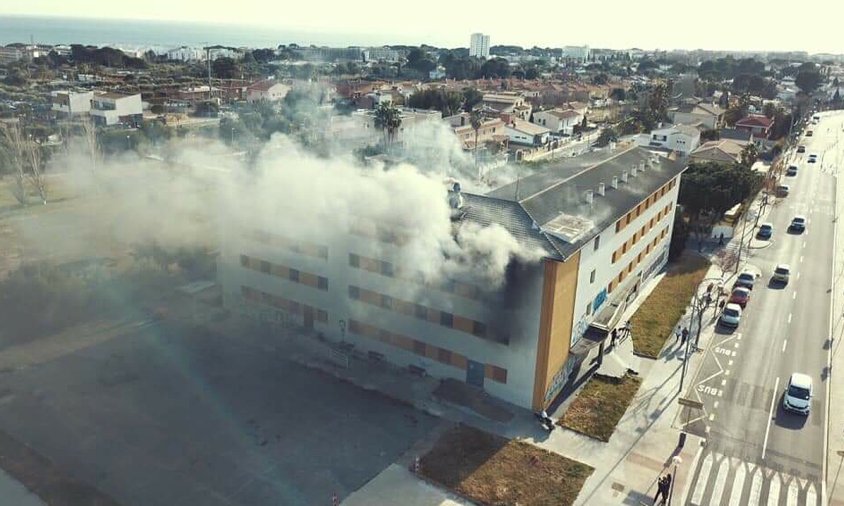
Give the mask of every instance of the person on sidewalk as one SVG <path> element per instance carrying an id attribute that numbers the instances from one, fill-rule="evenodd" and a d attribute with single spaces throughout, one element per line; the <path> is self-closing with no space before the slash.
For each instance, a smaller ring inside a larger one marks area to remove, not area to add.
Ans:
<path id="1" fill-rule="evenodd" d="M 661 504 L 668 500 L 668 492 L 670 488 L 670 474 L 660 477 L 658 481 L 657 490 L 653 503 L 654 505 Z M 659 502 L 660 497 L 662 498 L 662 502 Z"/>
<path id="2" fill-rule="evenodd" d="M 611 333 L 611 345 L 614 350 L 616 346 L 618 338 L 618 329 L 614 328 Z"/>
<path id="3" fill-rule="evenodd" d="M 719 236 L 719 246 L 723 246 L 724 244 L 724 235 L 722 231 Z"/>
<path id="4" fill-rule="evenodd" d="M 684 327 L 681 334 L 682 336 L 681 345 L 685 345 L 689 335 L 689 331 L 687 327 Z"/>
<path id="5" fill-rule="evenodd" d="M 681 338 L 682 333 L 682 329 L 681 325 L 677 324 L 679 325 L 675 328 L 675 344 L 679 343 Z"/>

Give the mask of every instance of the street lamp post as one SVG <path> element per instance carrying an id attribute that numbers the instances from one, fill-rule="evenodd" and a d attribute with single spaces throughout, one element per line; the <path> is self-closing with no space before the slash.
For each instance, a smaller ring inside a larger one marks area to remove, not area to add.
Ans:
<path id="1" fill-rule="evenodd" d="M 130 135 L 126 135 L 127 143 L 127 150 L 131 150 L 131 137 Z"/>
<path id="2" fill-rule="evenodd" d="M 670 506 L 672 502 L 675 483 L 677 479 L 678 467 L 682 462 L 682 458 L 678 455 L 672 456 L 672 461 L 674 465 L 674 471 L 673 476 L 671 482 L 671 487 L 669 493 L 668 501 L 668 506 Z"/>

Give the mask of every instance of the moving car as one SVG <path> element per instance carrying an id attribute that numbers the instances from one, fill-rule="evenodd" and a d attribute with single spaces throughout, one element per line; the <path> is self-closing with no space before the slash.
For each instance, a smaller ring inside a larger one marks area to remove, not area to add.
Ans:
<path id="1" fill-rule="evenodd" d="M 817 154 L 810 154 L 808 158 L 808 163 L 816 163 L 817 161 Z"/>
<path id="2" fill-rule="evenodd" d="M 813 389 L 811 377 L 805 374 L 799 373 L 793 373 L 787 383 L 783 397 L 783 409 L 803 415 L 809 414 Z"/>
<path id="3" fill-rule="evenodd" d="M 790 276 L 790 266 L 786 264 L 778 264 L 775 269 L 772 277 L 772 281 L 776 282 L 780 282 L 784 284 L 788 283 Z"/>
<path id="4" fill-rule="evenodd" d="M 812 130 L 808 130 L 806 133 L 806 136 L 809 137 L 813 136 L 813 132 Z"/>
<path id="5" fill-rule="evenodd" d="M 789 195 L 790 189 L 790 185 L 786 185 L 782 184 L 784 185 L 778 185 L 776 188 L 776 192 L 777 196 L 781 197 L 785 197 Z"/>
<path id="6" fill-rule="evenodd" d="M 719 320 L 722 325 L 730 327 L 737 327 L 739 324 L 741 319 L 742 309 L 738 304 L 732 303 L 728 303 L 722 312 Z"/>
<path id="7" fill-rule="evenodd" d="M 799 145 L 797 149 L 797 153 L 805 153 L 806 149 L 807 148 L 803 145 Z"/>
<path id="8" fill-rule="evenodd" d="M 801 233 L 805 230 L 806 223 L 806 219 L 804 216 L 798 215 L 794 216 L 789 227 L 790 231 Z"/>
<path id="9" fill-rule="evenodd" d="M 748 289 L 752 291 L 756 277 L 755 273 L 745 271 L 738 275 L 737 279 L 734 285 L 734 289 L 739 287 Z"/>
<path id="10" fill-rule="evenodd" d="M 764 223 L 760 225 L 757 235 L 758 238 L 767 240 L 771 238 L 773 233 L 773 225 L 770 223 Z"/>
<path id="11" fill-rule="evenodd" d="M 739 306 L 745 308 L 747 303 L 749 302 L 750 295 L 750 291 L 748 288 L 738 287 L 733 289 L 730 298 L 728 302 Z"/>
<path id="12" fill-rule="evenodd" d="M 786 175 L 789 176 L 796 176 L 798 172 L 798 168 L 796 165 L 792 165 L 787 168 Z"/>

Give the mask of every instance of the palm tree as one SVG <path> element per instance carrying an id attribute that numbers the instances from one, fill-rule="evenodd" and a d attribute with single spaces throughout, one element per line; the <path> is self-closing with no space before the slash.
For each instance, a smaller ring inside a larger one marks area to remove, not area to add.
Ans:
<path id="1" fill-rule="evenodd" d="M 390 104 L 381 103 L 375 112 L 375 127 L 384 131 L 387 139 L 387 145 L 391 144 L 394 139 L 396 133 L 400 127 L 402 122 L 399 110 Z"/>
<path id="2" fill-rule="evenodd" d="M 482 124 L 482 118 L 480 114 L 477 110 L 473 110 L 470 114 L 470 123 L 473 129 L 475 134 L 474 151 L 474 159 L 475 167 L 477 170 L 478 160 L 478 142 L 479 130 Z"/>

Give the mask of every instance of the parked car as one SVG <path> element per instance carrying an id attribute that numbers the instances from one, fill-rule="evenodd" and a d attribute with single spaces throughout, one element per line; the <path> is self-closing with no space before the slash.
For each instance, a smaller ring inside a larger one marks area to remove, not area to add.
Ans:
<path id="1" fill-rule="evenodd" d="M 805 153 L 806 149 L 807 148 L 803 145 L 799 145 L 797 149 L 797 153 Z"/>
<path id="2" fill-rule="evenodd" d="M 755 281 L 756 277 L 755 273 L 745 271 L 739 274 L 734 285 L 734 289 L 738 287 L 745 288 L 752 291 Z"/>
<path id="3" fill-rule="evenodd" d="M 798 215 L 793 218 L 789 227 L 789 230 L 794 232 L 801 233 L 805 230 L 806 224 L 806 217 Z"/>
<path id="4" fill-rule="evenodd" d="M 798 168 L 796 165 L 792 165 L 787 168 L 786 173 L 787 176 L 796 176 L 798 172 Z"/>
<path id="5" fill-rule="evenodd" d="M 729 299 L 728 303 L 736 304 L 745 309 L 747 303 L 749 302 L 750 295 L 750 291 L 748 288 L 738 287 L 734 288 Z"/>
<path id="6" fill-rule="evenodd" d="M 810 411 L 811 401 L 813 390 L 812 380 L 810 376 L 800 373 L 793 373 L 787 383 L 783 397 L 783 408 L 788 411 L 804 415 L 808 415 Z"/>
<path id="7" fill-rule="evenodd" d="M 775 269 L 772 277 L 772 281 L 776 282 L 780 282 L 786 285 L 789 281 L 790 275 L 790 266 L 786 264 L 778 264 Z"/>
<path id="8" fill-rule="evenodd" d="M 739 324 L 741 319 L 742 309 L 738 304 L 728 303 L 722 312 L 719 320 L 722 325 L 730 327 L 737 327 Z"/>
<path id="9" fill-rule="evenodd" d="M 781 197 L 785 197 L 789 195 L 790 191 L 790 185 L 786 185 L 782 184 L 784 185 L 778 185 L 776 188 L 776 192 L 777 196 Z"/>
<path id="10" fill-rule="evenodd" d="M 817 155 L 815 154 L 811 154 L 808 158 L 808 163 L 816 163 L 817 161 Z"/>
<path id="11" fill-rule="evenodd" d="M 771 238 L 773 234 L 773 226 L 770 222 L 761 224 L 757 233 L 757 238 L 767 240 Z"/>
<path id="12" fill-rule="evenodd" d="M 808 130 L 806 133 L 806 136 L 809 137 L 813 136 L 813 132 L 812 130 Z"/>

